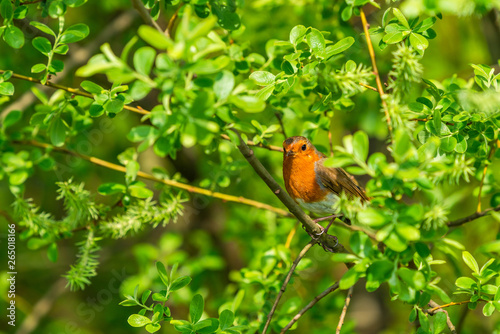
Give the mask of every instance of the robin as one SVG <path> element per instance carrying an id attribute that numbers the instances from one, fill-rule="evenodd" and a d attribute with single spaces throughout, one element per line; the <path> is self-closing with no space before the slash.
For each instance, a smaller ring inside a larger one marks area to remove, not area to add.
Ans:
<path id="1" fill-rule="evenodd" d="M 316 149 L 307 138 L 300 136 L 294 136 L 286 139 L 283 144 L 284 151 L 283 170 L 283 175 L 286 189 L 290 196 L 303 208 L 319 215 L 325 216 L 334 214 L 333 204 L 337 201 L 343 191 L 348 197 L 353 198 L 359 197 L 363 202 L 368 200 L 364 190 L 358 185 L 356 180 L 349 174 L 341 168 L 328 168 L 322 164 L 327 157 Z"/>

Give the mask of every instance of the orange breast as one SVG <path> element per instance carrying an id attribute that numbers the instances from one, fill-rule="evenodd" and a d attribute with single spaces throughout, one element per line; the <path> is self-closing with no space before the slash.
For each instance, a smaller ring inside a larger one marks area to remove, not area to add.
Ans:
<path id="1" fill-rule="evenodd" d="M 291 197 L 296 201 L 300 199 L 307 203 L 312 202 L 317 202 L 323 199 L 327 195 L 328 190 L 321 188 L 317 182 L 314 167 L 315 160 L 314 157 L 301 155 L 299 156 L 285 156 L 283 167 L 283 175 L 286 189 Z"/>

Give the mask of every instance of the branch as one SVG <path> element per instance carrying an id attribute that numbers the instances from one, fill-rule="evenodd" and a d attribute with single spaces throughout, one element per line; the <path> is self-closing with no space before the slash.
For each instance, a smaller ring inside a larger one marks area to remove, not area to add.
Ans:
<path id="1" fill-rule="evenodd" d="M 83 96 L 92 99 L 94 99 L 93 95 L 89 93 L 73 88 L 57 84 L 50 82 L 46 82 L 46 86 L 67 91 L 75 95 Z M 14 78 L 27 81 L 32 82 L 43 85 L 40 80 L 36 79 L 32 77 L 22 75 L 14 73 L 12 73 L 12 78 Z M 145 115 L 150 113 L 150 112 L 141 108 L 137 108 L 125 105 L 124 109 L 141 114 Z M 8 71 L 0 69 L 0 74 Z"/>
<path id="2" fill-rule="evenodd" d="M 446 316 L 447 320 L 447 325 L 450 330 L 452 334 L 457 334 L 457 331 L 449 316 L 448 312 L 446 310 L 440 309 L 445 306 L 439 306 L 437 303 L 432 300 L 430 300 L 429 303 L 430 306 L 434 308 L 430 310 L 427 310 L 427 314 L 428 313 L 431 315 L 435 314 L 437 312 L 444 312 Z"/>
<path id="3" fill-rule="evenodd" d="M 340 316 L 338 325 L 336 330 L 336 334 L 340 334 L 341 329 L 344 322 L 345 316 L 347 312 L 347 309 L 350 303 L 352 297 L 353 287 L 354 286 L 351 286 L 348 291 L 346 298 L 345 304 L 343 308 L 342 312 Z"/>
<path id="4" fill-rule="evenodd" d="M 137 174 L 138 177 L 160 183 L 177 188 L 185 190 L 189 192 L 201 194 L 226 201 L 240 203 L 266 210 L 271 211 L 283 216 L 290 216 L 290 214 L 284 210 L 279 208 L 276 208 L 267 204 L 245 198 L 241 196 L 235 196 L 217 192 L 189 185 L 173 180 L 161 179 L 145 172 L 139 171 Z M 33 141 L 15 141 L 12 143 L 16 144 L 34 146 L 59 152 L 77 157 L 90 162 L 96 165 L 124 173 L 126 173 L 126 168 L 122 166 L 91 156 L 84 155 L 61 147 L 55 147 L 51 145 L 31 140 Z"/>
<path id="5" fill-rule="evenodd" d="M 259 160 L 255 157 L 254 153 L 243 140 L 239 132 L 235 129 L 230 129 L 235 132 L 239 138 L 239 144 L 236 145 L 242 154 L 260 177 L 287 208 L 302 224 L 310 235 L 317 235 L 320 243 L 330 251 L 336 253 L 347 253 L 347 252 L 343 245 L 334 237 L 325 233 L 323 228 L 312 220 L 299 206 L 280 186 L 269 173 Z"/>
<path id="6" fill-rule="evenodd" d="M 294 261 L 284 281 L 277 297 L 273 305 L 271 310 L 268 315 L 262 334 L 266 333 L 279 302 L 292 276 L 292 275 L 298 264 L 307 252 L 317 241 L 312 239 L 302 250 Z"/>
<path id="7" fill-rule="evenodd" d="M 139 0 L 131 0 L 133 6 L 137 11 L 145 23 L 152 25 L 152 26 L 160 32 L 163 33 L 163 30 L 158 24 L 151 16 L 150 12 L 145 8 L 143 3 Z"/>
<path id="8" fill-rule="evenodd" d="M 478 218 L 485 216 L 491 211 L 500 211 L 500 206 L 498 206 L 494 208 L 489 208 L 481 212 L 477 212 L 469 216 L 453 221 L 446 223 L 450 227 L 459 226 L 472 221 Z"/>
<path id="9" fill-rule="evenodd" d="M 365 14 L 362 8 L 360 8 L 360 14 L 365 35 L 368 49 L 373 69 L 373 72 L 375 76 L 377 87 L 378 92 L 381 98 L 382 104 L 384 111 L 388 128 L 391 137 L 392 139 L 392 128 L 390 116 L 388 112 L 387 103 L 385 102 L 384 95 L 385 95 L 376 63 L 375 54 L 371 40 L 368 28 L 369 26 L 367 22 Z"/>
<path id="10" fill-rule="evenodd" d="M 255 143 L 251 141 L 247 141 L 247 145 L 249 146 L 253 146 L 266 149 L 273 151 L 283 152 L 283 148 L 278 146 L 270 145 L 265 145 L 261 143 L 255 144 Z M 221 133 L 221 138 L 225 140 L 231 141 L 230 137 L 228 135 L 222 134 Z"/>
<path id="11" fill-rule="evenodd" d="M 361 82 L 359 82 L 359 86 L 360 85 L 366 88 L 373 90 L 373 91 L 378 92 L 377 88 L 371 86 L 363 83 Z"/>
<path id="12" fill-rule="evenodd" d="M 311 308 L 320 300 L 330 293 L 336 290 L 339 286 L 339 282 L 337 282 L 325 290 L 320 294 L 314 298 L 314 299 L 295 315 L 293 319 L 282 329 L 280 333 L 282 334 L 289 330 L 294 324 L 295 322 L 299 320 L 301 316 Z"/>
<path id="13" fill-rule="evenodd" d="M 466 300 L 468 301 L 453 302 L 447 303 L 449 304 L 440 305 L 434 302 L 429 302 L 429 305 L 434 308 L 432 308 L 425 311 L 431 315 L 442 309 L 447 307 L 465 304 L 470 303 L 470 300 Z M 430 304 L 433 303 L 432 305 Z"/>
<path id="14" fill-rule="evenodd" d="M 174 13 L 170 19 L 166 29 L 165 32 L 164 32 L 167 37 L 171 37 L 173 27 L 178 16 L 180 9 L 183 7 L 184 3 L 181 3 Z"/>

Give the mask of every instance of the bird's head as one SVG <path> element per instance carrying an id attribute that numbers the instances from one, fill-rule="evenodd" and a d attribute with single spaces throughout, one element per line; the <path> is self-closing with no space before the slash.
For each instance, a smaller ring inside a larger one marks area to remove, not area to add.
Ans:
<path id="1" fill-rule="evenodd" d="M 315 148 L 307 138 L 300 136 L 294 136 L 286 139 L 283 143 L 284 154 L 284 158 L 307 157 L 305 156 L 312 157 L 318 156 L 318 153 Z"/>

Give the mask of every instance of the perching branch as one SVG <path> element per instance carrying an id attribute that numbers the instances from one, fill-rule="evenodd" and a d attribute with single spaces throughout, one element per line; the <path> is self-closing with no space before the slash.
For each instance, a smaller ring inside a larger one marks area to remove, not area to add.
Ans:
<path id="1" fill-rule="evenodd" d="M 287 275 L 277 296 L 272 308 L 267 317 L 266 323 L 262 332 L 262 334 L 266 333 L 271 321 L 277 307 L 282 296 L 285 291 L 294 271 L 301 260 L 307 252 L 317 241 L 312 239 L 302 250 L 294 261 Z"/>
<path id="2" fill-rule="evenodd" d="M 387 103 L 385 102 L 384 95 L 385 95 L 376 63 L 375 54 L 371 40 L 368 28 L 369 26 L 367 22 L 365 14 L 362 8 L 360 8 L 360 14 L 367 45 L 373 68 L 373 72 L 375 76 L 377 87 L 378 92 L 381 98 L 382 104 L 384 111 L 389 132 L 392 139 L 392 128 L 390 116 L 388 112 Z"/>
<path id="3" fill-rule="evenodd" d="M 256 201 L 239 196 L 235 196 L 221 193 L 189 185 L 173 180 L 161 179 L 145 172 L 139 171 L 137 174 L 138 177 L 160 183 L 177 188 L 185 190 L 189 192 L 196 193 L 224 200 L 225 201 L 240 203 L 266 210 L 271 211 L 283 216 L 291 216 L 288 212 L 282 209 L 271 206 L 267 204 Z M 55 147 L 51 145 L 35 141 L 15 141 L 12 143 L 16 144 L 34 146 L 74 156 L 90 162 L 96 165 L 124 173 L 126 173 L 126 168 L 122 166 L 91 156 L 84 155 L 61 147 Z"/>
<path id="4" fill-rule="evenodd" d="M 282 334 L 289 330 L 294 324 L 295 322 L 299 320 L 301 316 L 311 308 L 320 300 L 330 293 L 336 290 L 339 286 L 339 282 L 336 282 L 336 283 L 329 287 L 320 294 L 313 299 L 313 300 L 297 313 L 291 321 L 282 329 L 280 333 Z"/>
<path id="5" fill-rule="evenodd" d="M 447 311 L 441 308 L 445 306 L 441 306 L 432 300 L 430 300 L 429 305 L 429 306 L 434 307 L 430 310 L 427 310 L 427 313 L 431 315 L 435 314 L 437 312 L 444 312 L 446 316 L 447 320 L 447 325 L 450 330 L 452 334 L 457 334 L 457 331 L 454 325 L 451 320 Z"/>
<path id="6" fill-rule="evenodd" d="M 477 212 L 469 216 L 453 221 L 447 223 L 448 226 L 451 227 L 459 226 L 469 222 L 474 221 L 474 220 L 487 215 L 490 211 L 500 211 L 500 206 L 498 206 L 494 208 L 489 208 L 481 212 Z"/>
<path id="7" fill-rule="evenodd" d="M 433 303 L 431 306 L 431 302 L 433 301 L 429 302 L 429 304 L 432 308 L 427 310 L 426 312 L 430 314 L 434 314 L 438 311 L 442 309 L 447 307 L 465 304 L 470 303 L 470 300 L 466 300 L 468 301 L 453 302 L 447 303 L 449 304 L 440 305 L 434 302 Z"/>
<path id="8" fill-rule="evenodd" d="M 346 298 L 345 304 L 343 308 L 342 312 L 340 316 L 338 325 L 336 330 L 336 334 L 340 334 L 341 329 L 344 322 L 345 317 L 347 312 L 347 309 L 350 303 L 352 297 L 353 287 L 354 286 L 351 286 L 348 291 Z"/>
<path id="9" fill-rule="evenodd" d="M 263 165 L 255 156 L 253 151 L 248 146 L 241 137 L 240 133 L 235 129 L 230 129 L 235 132 L 239 138 L 238 148 L 242 154 L 260 177 L 280 200 L 289 210 L 302 224 L 309 234 L 318 236 L 319 242 L 330 251 L 336 253 L 345 253 L 347 252 L 343 245 L 339 243 L 336 238 L 323 232 L 325 231 L 319 224 L 315 223 L 281 187 L 274 179 Z"/>

